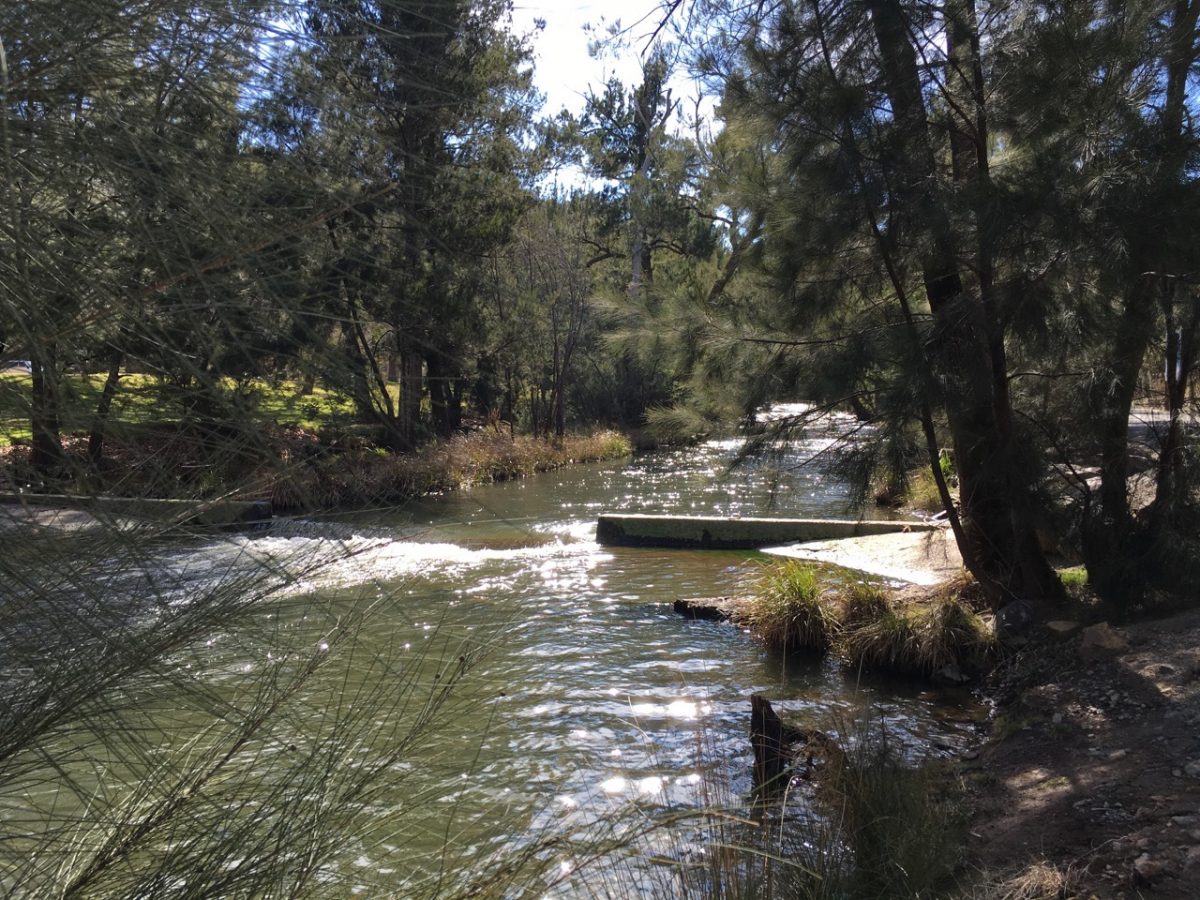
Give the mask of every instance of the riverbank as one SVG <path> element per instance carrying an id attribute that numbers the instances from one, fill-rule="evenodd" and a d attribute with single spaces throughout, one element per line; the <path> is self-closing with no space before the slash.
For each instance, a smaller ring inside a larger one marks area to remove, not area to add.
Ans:
<path id="1" fill-rule="evenodd" d="M 608 429 L 568 435 L 556 442 L 487 427 L 430 444 L 412 453 L 393 453 L 358 439 L 331 440 L 317 432 L 292 425 L 261 431 L 254 442 L 237 441 L 223 442 L 211 436 L 187 435 L 171 429 L 145 429 L 134 439 L 109 443 L 101 466 L 89 465 L 86 438 L 76 436 L 63 439 L 66 458 L 61 478 L 44 484 L 29 467 L 29 447 L 23 443 L 0 447 L 0 490 L 29 490 L 87 495 L 110 494 L 128 497 L 200 500 L 233 496 L 247 500 L 269 500 L 276 512 L 366 508 L 395 505 L 420 496 L 521 477 L 576 463 L 622 458 L 633 452 L 627 436 Z"/>
<path id="2" fill-rule="evenodd" d="M 1057 640 L 1048 635 L 1034 642 L 993 673 L 984 690 L 997 705 L 989 740 L 959 770 L 973 811 L 966 846 L 972 864 L 1011 883 L 1042 884 L 1044 890 L 1019 896 L 1190 898 L 1200 896 L 1200 610 Z"/>
<path id="3" fill-rule="evenodd" d="M 1200 609 L 1117 627 L 1101 622 L 1087 626 L 1086 603 L 1075 608 L 1082 622 L 1059 621 L 1040 627 L 1019 650 L 1007 649 L 981 670 L 977 696 L 994 709 L 976 741 L 947 758 L 922 767 L 930 781 L 960 809 L 964 818 L 955 885 L 938 895 L 976 900 L 1050 900 L 1054 898 L 1191 898 L 1200 896 Z M 676 601 L 675 610 L 685 617 L 728 621 L 752 633 L 760 632 L 758 601 L 748 596 Z M 826 563 L 863 553 L 862 541 L 898 542 L 904 535 L 827 542 L 820 550 Z M 923 606 L 949 585 L 938 588 L 915 586 L 904 589 L 890 602 Z M 843 623 L 834 644 L 847 642 Z M 1075 581 L 1073 569 L 1062 577 Z M 970 584 L 960 579 L 961 594 Z"/>

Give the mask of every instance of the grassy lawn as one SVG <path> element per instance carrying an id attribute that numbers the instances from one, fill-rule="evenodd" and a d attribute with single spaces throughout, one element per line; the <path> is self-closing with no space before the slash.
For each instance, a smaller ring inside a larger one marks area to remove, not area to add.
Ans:
<path id="1" fill-rule="evenodd" d="M 318 388 L 309 396 L 302 396 L 297 382 L 273 384 L 261 382 L 252 385 L 249 395 L 243 398 L 247 415 L 268 423 L 295 425 L 316 429 L 334 419 L 353 415 L 353 403 L 343 395 Z M 129 374 L 123 376 L 113 402 L 112 421 L 115 426 L 135 426 L 177 421 L 180 415 L 179 404 L 172 399 L 171 391 L 151 375 Z M 29 412 L 31 377 L 27 372 L 0 372 L 0 446 L 30 437 Z M 65 434 L 85 433 L 89 430 L 105 379 L 103 374 L 67 375 L 65 401 L 61 411 L 62 429 Z M 231 398 L 234 385 L 228 382 Z"/>

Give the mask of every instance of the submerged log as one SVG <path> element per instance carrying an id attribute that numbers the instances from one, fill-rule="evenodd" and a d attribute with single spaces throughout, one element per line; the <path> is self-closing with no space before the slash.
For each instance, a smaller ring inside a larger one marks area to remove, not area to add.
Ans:
<path id="1" fill-rule="evenodd" d="M 741 623 L 745 621 L 747 600 L 734 597 L 717 597 L 715 598 L 688 598 L 674 600 L 673 607 L 675 612 L 689 619 L 711 621 Z"/>

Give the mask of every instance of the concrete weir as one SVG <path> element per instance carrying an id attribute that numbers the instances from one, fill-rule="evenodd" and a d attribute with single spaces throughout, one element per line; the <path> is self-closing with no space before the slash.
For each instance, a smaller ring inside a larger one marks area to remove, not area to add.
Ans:
<path id="1" fill-rule="evenodd" d="M 23 493 L 0 493 L 0 503 L 23 507 L 54 508 L 68 510 L 86 510 L 96 516 L 161 521 L 205 527 L 230 528 L 241 527 L 272 519 L 272 508 L 269 500 L 235 500 L 229 499 L 202 501 L 191 500 Z"/>
<path id="2" fill-rule="evenodd" d="M 614 546 L 698 549 L 755 549 L 782 544 L 886 534 L 933 531 L 938 525 L 921 522 L 902 521 L 713 517 L 625 514 L 600 514 L 597 525 L 597 541 L 603 545 Z"/>

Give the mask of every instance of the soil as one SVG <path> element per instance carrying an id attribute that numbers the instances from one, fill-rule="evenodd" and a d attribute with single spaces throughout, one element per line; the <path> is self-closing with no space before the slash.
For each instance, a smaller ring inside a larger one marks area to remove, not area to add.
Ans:
<path id="1" fill-rule="evenodd" d="M 1015 875 L 1056 869 L 1062 879 L 1061 896 L 1108 898 L 1200 898 L 1200 611 L 1166 618 L 1098 632 L 1110 648 L 1094 647 L 1081 632 L 1064 639 L 1048 633 L 1020 652 L 992 676 L 988 689 L 997 704 L 990 740 L 961 769 L 975 811 L 968 839 L 969 854 L 983 871 Z"/>

